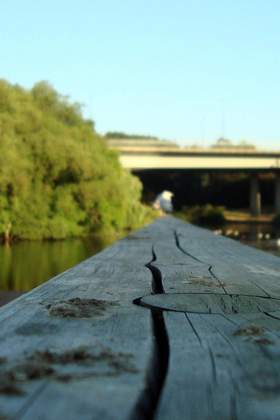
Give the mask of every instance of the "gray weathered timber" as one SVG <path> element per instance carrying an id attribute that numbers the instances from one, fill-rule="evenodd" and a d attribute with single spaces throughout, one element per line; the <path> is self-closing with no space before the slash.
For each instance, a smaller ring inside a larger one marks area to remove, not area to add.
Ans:
<path id="1" fill-rule="evenodd" d="M 172 255 L 175 274 L 172 278 L 172 262 L 166 263 L 167 251 L 160 246 L 154 248 L 158 259 L 153 263 L 160 269 L 164 290 L 167 284 L 169 296 L 152 296 L 144 297 L 143 305 L 159 307 L 161 299 L 165 308 L 164 316 L 169 337 L 170 354 L 169 359 L 169 369 L 157 414 L 157 419 L 249 419 L 275 419 L 280 417 L 280 364 L 279 360 L 280 344 L 279 337 L 280 313 L 277 309 L 280 295 L 280 259 L 240 244 L 229 239 L 215 236 L 211 233 L 190 225 L 184 226 L 173 218 L 169 225 L 173 227 L 177 247 L 186 258 L 184 266 Z M 204 275 L 206 266 L 209 275 Z"/>
<path id="2" fill-rule="evenodd" d="M 140 419 L 224 419 L 280 419 L 280 259 L 170 217 L 166 217 L 116 243 L 111 247 L 2 308 L 0 314 L 0 418 L 33 419 Z"/>
<path id="3" fill-rule="evenodd" d="M 2 416 L 21 418 L 60 419 L 66 415 L 68 419 L 117 418 L 129 418 L 140 395 L 146 385 L 146 373 L 152 353 L 153 337 L 149 311 L 144 311 L 132 303 L 133 299 L 151 291 L 150 274 L 144 265 L 152 258 L 151 244 L 136 238 L 121 241 L 109 249 L 77 266 L 3 308 L 0 313 L 0 355 L 4 361 L 1 365 L 0 402 L 0 412 Z M 87 318 L 84 314 L 72 316 L 68 300 L 77 299 L 94 299 L 91 313 Z M 70 351 L 93 353 L 92 359 L 79 354 L 67 363 L 63 361 L 63 355 Z M 62 362 L 50 363 L 48 354 L 43 357 L 46 350 L 60 356 Z M 48 374 L 48 368 L 54 369 L 55 374 Z M 108 302 L 104 307 L 102 311 L 102 302 Z"/>

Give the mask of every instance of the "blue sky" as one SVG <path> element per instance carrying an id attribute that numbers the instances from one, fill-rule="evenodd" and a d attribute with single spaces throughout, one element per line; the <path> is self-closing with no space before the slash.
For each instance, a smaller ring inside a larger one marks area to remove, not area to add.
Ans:
<path id="1" fill-rule="evenodd" d="M 182 144 L 209 144 L 222 135 L 237 141 L 244 139 L 254 142 L 259 147 L 280 148 L 280 0 L 172 0 L 81 0 L 77 1 L 69 0 L 9 0 L 0 4 L 0 77 L 30 88 L 36 81 L 47 80 L 61 93 L 69 95 L 71 99 L 83 103 L 85 115 L 95 120 L 98 132 L 113 130 L 156 135 L 163 138 L 177 139 Z"/>

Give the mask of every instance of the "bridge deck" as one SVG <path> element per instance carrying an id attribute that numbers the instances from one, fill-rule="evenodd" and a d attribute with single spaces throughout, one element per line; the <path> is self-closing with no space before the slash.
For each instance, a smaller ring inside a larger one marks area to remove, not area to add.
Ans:
<path id="1" fill-rule="evenodd" d="M 223 237 L 218 237 L 207 231 L 169 217 L 160 220 L 120 241 L 111 247 L 2 308 L 0 312 L 0 418 L 35 419 L 124 419 L 274 419 L 279 418 L 280 357 L 280 259 Z"/>
<path id="2" fill-rule="evenodd" d="M 221 170 L 256 171 L 260 172 L 265 171 L 276 171 L 280 170 L 280 158 L 279 154 L 270 155 L 252 154 L 252 155 L 228 153 L 227 154 L 221 153 L 202 154 L 196 153 L 189 153 L 149 152 L 145 153 L 135 152 L 134 153 L 122 152 L 120 156 L 120 161 L 123 167 L 134 170 L 147 170 L 151 169 L 156 170 L 164 169 L 175 170 Z"/>

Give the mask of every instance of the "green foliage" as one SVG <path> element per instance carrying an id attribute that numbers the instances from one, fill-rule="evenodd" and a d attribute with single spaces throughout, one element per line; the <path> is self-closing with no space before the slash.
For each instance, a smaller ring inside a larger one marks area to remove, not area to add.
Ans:
<path id="1" fill-rule="evenodd" d="M 141 140 L 157 140 L 158 138 L 154 136 L 145 135 L 133 134 L 129 134 L 122 132 L 117 132 L 113 131 L 115 132 L 107 132 L 105 135 L 106 138 L 117 139 L 131 139 L 136 140 L 134 139 Z"/>
<path id="2" fill-rule="evenodd" d="M 149 210 L 140 204 L 141 184 L 137 179 L 121 168 L 116 153 L 109 150 L 104 141 L 94 130 L 94 123 L 83 118 L 79 104 L 71 103 L 68 98 L 60 95 L 46 82 L 37 83 L 30 91 L 17 86 L 13 86 L 4 80 L 0 80 L 0 236 L 7 241 L 13 238 L 35 239 L 48 238 L 60 239 L 68 237 L 85 235 L 102 230 L 114 231 L 134 228 L 142 225 L 149 216 Z"/>
<path id="3" fill-rule="evenodd" d="M 181 213 L 181 217 L 190 222 L 200 225 L 220 225 L 225 223 L 224 209 L 221 207 L 212 206 L 211 204 L 208 204 L 204 206 L 196 206 L 187 208 L 183 208 L 183 210 Z"/>

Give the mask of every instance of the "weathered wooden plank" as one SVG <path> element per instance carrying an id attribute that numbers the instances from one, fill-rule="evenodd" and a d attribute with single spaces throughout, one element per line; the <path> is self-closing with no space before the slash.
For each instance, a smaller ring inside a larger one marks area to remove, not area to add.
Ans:
<path id="1" fill-rule="evenodd" d="M 179 321 L 178 317 L 185 314 L 166 313 L 165 317 L 167 324 L 171 349 L 169 371 L 166 384 L 162 396 L 157 418 L 162 419 L 169 419 L 171 415 L 175 419 L 208 419 L 212 418 L 233 419 L 274 419 L 279 417 L 279 387 L 280 383 L 279 366 L 279 358 L 268 357 L 266 350 L 272 345 L 268 343 L 269 338 L 258 329 L 254 332 L 251 323 L 242 323 L 242 327 L 236 322 L 232 322 L 219 315 L 212 315 L 188 314 L 185 318 L 187 322 Z M 277 346 L 279 352 L 279 340 L 273 342 L 273 347 Z"/>
<path id="2" fill-rule="evenodd" d="M 166 293 L 172 293 L 176 290 L 177 293 L 192 292 L 205 292 L 226 293 L 223 289 L 223 283 L 216 278 L 211 271 L 211 264 L 201 261 L 194 256 L 188 254 L 182 251 L 179 245 L 177 231 L 183 228 L 186 229 L 187 225 L 176 219 L 170 217 L 153 224 L 156 231 L 154 237 L 154 257 L 153 266 L 157 267 L 162 276 L 162 282 Z"/>
<path id="3" fill-rule="evenodd" d="M 181 248 L 186 252 L 203 262 L 211 265 L 212 271 L 219 279 L 225 283 L 225 287 L 228 293 L 234 293 L 253 294 L 261 296 L 267 296 L 278 297 L 280 292 L 280 285 L 279 281 L 280 275 L 279 259 L 275 256 L 249 247 L 231 239 L 220 236 L 214 236 L 212 233 L 200 228 L 190 225 L 186 225 L 183 229 L 181 224 L 177 222 L 174 226 L 178 236 Z"/>
<path id="4" fill-rule="evenodd" d="M 158 419 L 175 419 L 205 419 L 216 418 L 231 419 L 232 410 L 230 401 L 233 394 L 232 387 L 227 388 L 226 396 L 223 388 L 222 393 L 224 399 L 221 412 L 218 412 L 214 397 L 217 397 L 217 406 L 219 402 L 221 389 L 217 389 L 218 378 L 222 378 L 223 384 L 227 386 L 230 382 L 230 372 L 227 372 L 225 368 L 219 371 L 213 360 L 213 356 L 211 347 L 208 343 L 207 336 L 212 335 L 207 327 L 203 332 L 196 330 L 192 323 L 188 323 L 185 314 L 181 313 L 166 313 L 165 316 L 170 343 L 170 352 L 169 371 L 157 415 Z M 219 344 L 219 351 L 226 355 L 225 351 Z M 226 351 L 231 359 L 232 357 L 231 348 Z"/>
<path id="5" fill-rule="evenodd" d="M 155 247 L 157 259 L 154 263 L 160 271 L 163 285 L 168 284 L 167 294 L 143 297 L 142 301 L 147 307 L 164 308 L 164 316 L 169 339 L 170 352 L 168 373 L 157 414 L 157 419 L 196 419 L 210 419 L 214 418 L 231 419 L 274 419 L 279 417 L 279 388 L 280 384 L 279 361 L 280 342 L 278 337 L 280 324 L 276 318 L 279 314 L 279 295 L 275 278 L 266 280 L 263 285 L 254 269 L 254 263 L 264 272 L 279 272 L 280 260 L 267 254 L 240 245 L 231 240 L 217 237 L 207 231 L 183 224 L 173 219 L 169 223 L 177 234 L 176 246 L 186 258 L 178 263 L 173 253 L 159 246 Z M 214 276 L 208 276 L 209 289 L 203 291 L 200 282 L 192 283 L 190 288 L 180 285 L 184 278 L 190 279 L 194 263 L 196 268 L 196 279 L 205 280 L 205 265 Z M 273 291 L 275 299 L 267 298 Z M 211 281 L 216 285 L 211 289 Z M 220 294 L 216 291 L 220 285 Z M 245 291 L 247 296 L 241 296 Z"/>
<path id="6" fill-rule="evenodd" d="M 6 382 L 24 391 L 24 395 L 10 395 L 0 390 L 0 414 L 18 418 L 60 419 L 67 414 L 68 418 L 141 419 L 154 417 L 154 409 L 158 419 L 248 419 L 274 419 L 279 417 L 280 355 L 279 259 L 169 217 L 159 220 L 10 304 L 0 310 L 0 356 L 8 358 L 0 366 L 1 378 L 6 380 L 5 371 L 12 374 L 12 382 Z M 132 303 L 136 299 L 145 308 Z"/>
<path id="7" fill-rule="evenodd" d="M 145 265 L 152 257 L 151 246 L 135 236 L 135 239 L 121 241 L 111 248 L 77 266 L 3 308 L 0 312 L 1 371 L 0 404 L 2 416 L 22 418 L 44 418 L 48 419 L 61 418 L 67 413 L 67 418 L 126 418 L 132 415 L 138 400 L 147 385 L 146 378 L 153 349 L 153 337 L 150 313 L 133 304 L 133 299 L 151 290 L 151 276 Z"/>

